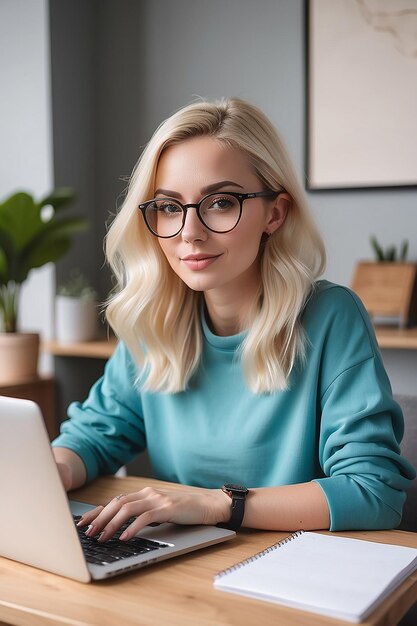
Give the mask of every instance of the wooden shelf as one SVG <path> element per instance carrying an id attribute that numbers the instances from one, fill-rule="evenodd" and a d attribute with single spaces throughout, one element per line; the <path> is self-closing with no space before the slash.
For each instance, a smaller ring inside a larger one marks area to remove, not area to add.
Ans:
<path id="1" fill-rule="evenodd" d="M 384 327 L 380 326 L 375 329 L 377 338 L 380 348 L 385 349 L 396 349 L 417 350 L 417 327 L 404 329 L 392 327 Z"/>
<path id="2" fill-rule="evenodd" d="M 106 339 L 88 342 L 84 342 L 69 344 L 62 344 L 55 341 L 44 341 L 41 345 L 41 351 L 50 354 L 57 356 L 72 357 L 80 357 L 104 359 L 108 359 L 112 354 L 116 346 L 116 339 L 113 338 L 109 340 Z"/>
<path id="3" fill-rule="evenodd" d="M 46 341 L 42 343 L 41 348 L 43 352 L 57 356 L 70 357 L 79 357 L 103 359 L 107 359 L 112 355 L 117 343 L 116 339 L 113 338 L 109 340 L 105 339 L 96 341 L 70 344 L 61 344 L 55 341 Z M 417 350 L 417 327 L 406 329 L 402 329 L 394 327 L 384 327 L 380 326 L 375 329 L 378 342 L 381 349 Z"/>

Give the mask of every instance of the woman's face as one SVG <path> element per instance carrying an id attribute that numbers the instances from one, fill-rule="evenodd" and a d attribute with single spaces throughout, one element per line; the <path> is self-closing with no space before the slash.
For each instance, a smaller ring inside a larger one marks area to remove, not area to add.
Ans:
<path id="1" fill-rule="evenodd" d="M 242 215 L 238 224 L 232 231 L 225 233 L 213 233 L 199 220 L 195 208 L 188 209 L 184 227 L 180 234 L 170 239 L 157 239 L 172 269 L 192 289 L 198 291 L 249 289 L 259 283 L 259 265 L 257 260 L 262 233 L 272 234 L 285 220 L 287 202 L 268 198 L 252 198 L 244 201 Z M 170 147 L 162 154 L 157 168 L 155 197 L 166 197 L 179 200 L 183 204 L 198 203 L 207 193 L 218 192 L 249 193 L 263 191 L 262 186 L 250 165 L 245 154 L 239 150 L 225 145 L 213 138 L 204 136 L 190 139 Z"/>

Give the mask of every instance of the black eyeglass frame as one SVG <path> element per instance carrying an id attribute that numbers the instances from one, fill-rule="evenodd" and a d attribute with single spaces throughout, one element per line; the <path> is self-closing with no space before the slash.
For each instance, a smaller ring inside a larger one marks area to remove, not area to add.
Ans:
<path id="1" fill-rule="evenodd" d="M 138 207 L 142 213 L 146 225 L 151 233 L 157 237 L 166 239 L 175 237 L 179 235 L 184 227 L 188 209 L 191 208 L 195 208 L 200 221 L 209 231 L 221 234 L 231 232 L 238 224 L 241 218 L 243 207 L 243 203 L 245 200 L 259 197 L 267 197 L 272 198 L 277 196 L 284 191 L 265 191 L 249 193 L 223 192 L 224 195 L 232 196 L 239 200 L 240 207 L 239 216 L 234 226 L 226 231 L 220 231 L 210 228 L 204 221 L 200 213 L 200 206 L 210 197 L 222 196 L 222 192 L 211 193 L 205 196 L 196 204 L 183 204 L 179 201 L 175 199 L 162 197 L 153 199 L 140 204 Z M 156 201 L 164 201 L 164 200 L 177 203 L 182 208 L 183 214 L 182 222 L 181 226 L 175 234 L 166 236 L 160 235 L 154 231 L 148 222 L 146 216 L 146 210 L 149 205 Z"/>

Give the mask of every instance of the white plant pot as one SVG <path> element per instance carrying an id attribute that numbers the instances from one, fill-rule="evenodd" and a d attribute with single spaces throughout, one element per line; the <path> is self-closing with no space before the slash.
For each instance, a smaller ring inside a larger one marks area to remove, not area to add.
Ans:
<path id="1" fill-rule="evenodd" d="M 55 335 L 56 339 L 59 343 L 74 343 L 94 340 L 97 336 L 97 307 L 95 301 L 88 301 L 73 297 L 58 295 L 56 299 Z"/>

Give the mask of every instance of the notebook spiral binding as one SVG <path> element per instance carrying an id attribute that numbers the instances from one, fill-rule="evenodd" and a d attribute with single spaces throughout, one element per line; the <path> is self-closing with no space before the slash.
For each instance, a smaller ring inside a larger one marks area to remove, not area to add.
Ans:
<path id="1" fill-rule="evenodd" d="M 237 570 L 271 552 L 279 548 L 288 543 L 299 536 L 305 532 L 304 530 L 300 530 L 290 534 L 289 536 L 270 546 L 262 551 L 259 552 L 246 559 L 239 562 L 232 566 L 221 571 L 215 575 L 215 579 L 218 579 L 228 574 Z"/>

